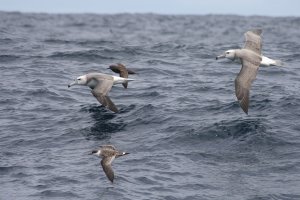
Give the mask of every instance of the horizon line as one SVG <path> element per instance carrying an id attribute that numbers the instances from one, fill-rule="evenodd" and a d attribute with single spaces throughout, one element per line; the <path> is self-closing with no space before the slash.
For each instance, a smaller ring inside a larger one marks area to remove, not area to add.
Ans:
<path id="1" fill-rule="evenodd" d="M 280 18 L 285 17 L 292 18 L 296 18 L 300 17 L 300 14 L 299 16 L 293 15 L 270 15 L 250 14 L 244 14 L 224 13 L 175 13 L 171 13 L 151 12 L 131 12 L 127 11 L 123 12 L 109 12 L 105 13 L 98 12 L 94 12 L 86 11 L 88 12 L 79 11 L 81 12 L 75 11 L 67 12 L 63 12 L 57 11 L 59 12 L 39 11 L 29 11 L 9 10 L 0 10 L 0 12 L 12 13 L 33 14 L 47 14 L 52 15 L 50 14 L 57 15 L 55 14 L 60 15 L 60 14 L 64 15 L 79 14 L 77 15 L 83 14 L 104 15 L 112 15 L 129 14 L 136 15 L 134 14 L 141 15 L 145 14 L 143 15 L 151 14 L 156 15 L 177 16 L 205 16 L 212 15 L 227 16 L 231 16 L 252 17 L 269 17 Z"/>

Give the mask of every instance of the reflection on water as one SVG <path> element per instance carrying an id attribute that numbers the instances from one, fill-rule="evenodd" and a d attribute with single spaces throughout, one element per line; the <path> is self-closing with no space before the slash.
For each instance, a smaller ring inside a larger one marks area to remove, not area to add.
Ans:
<path id="1" fill-rule="evenodd" d="M 81 110 L 88 112 L 94 120 L 90 123 L 95 123 L 90 127 L 88 127 L 82 130 L 83 135 L 88 139 L 102 140 L 108 138 L 110 138 L 111 134 L 119 131 L 123 129 L 124 129 L 125 125 L 122 119 L 119 119 L 117 114 L 113 113 L 102 106 L 89 106 L 91 107 L 84 108 Z"/>
<path id="2" fill-rule="evenodd" d="M 249 134 L 265 133 L 267 129 L 267 128 L 266 124 L 262 121 L 265 119 L 254 118 L 256 119 L 243 119 L 227 120 L 223 120 L 219 122 L 213 124 L 213 129 L 212 129 L 215 133 L 217 135 L 221 137 L 227 137 L 229 136 L 234 138 L 238 138 L 242 136 L 247 136 L 245 135 Z"/>

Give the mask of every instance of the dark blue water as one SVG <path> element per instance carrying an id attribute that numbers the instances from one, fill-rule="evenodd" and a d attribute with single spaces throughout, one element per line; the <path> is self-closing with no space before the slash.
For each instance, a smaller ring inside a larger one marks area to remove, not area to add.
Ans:
<path id="1" fill-rule="evenodd" d="M 300 199 L 300 52 L 300 18 L 245 17 L 237 16 L 166 16 L 150 14 L 138 15 L 121 14 L 117 15 L 60 15 L 12 13 L 0 12 L 0 67 L 1 73 L 0 114 L 0 199 L 134 199 L 138 200 L 169 199 L 228 199 L 233 200 Z M 230 48 L 237 48 L 243 45 L 243 33 L 254 27 L 264 27 L 263 52 L 266 56 L 284 61 L 284 67 L 261 68 L 251 90 L 249 116 L 245 115 L 236 101 L 234 90 L 234 79 L 241 65 L 224 61 L 216 61 L 215 56 Z M 100 106 L 87 87 L 66 88 L 75 77 L 93 71 L 112 74 L 106 67 L 119 61 L 137 72 L 126 91 L 120 86 L 113 87 L 109 95 L 121 112 L 114 114 Z M 112 144 L 121 150 L 131 152 L 128 156 L 116 159 L 113 164 L 116 177 L 114 185 L 108 181 L 100 167 L 99 159 L 87 153 L 103 144 Z"/>

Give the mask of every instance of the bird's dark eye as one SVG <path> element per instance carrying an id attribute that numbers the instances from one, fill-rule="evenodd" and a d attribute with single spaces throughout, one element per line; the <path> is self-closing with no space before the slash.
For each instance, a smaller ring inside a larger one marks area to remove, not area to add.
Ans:
<path id="1" fill-rule="evenodd" d="M 81 78 L 78 78 L 78 80 L 81 80 Z"/>
<path id="2" fill-rule="evenodd" d="M 231 52 L 226 52 L 226 54 L 229 54 Z"/>

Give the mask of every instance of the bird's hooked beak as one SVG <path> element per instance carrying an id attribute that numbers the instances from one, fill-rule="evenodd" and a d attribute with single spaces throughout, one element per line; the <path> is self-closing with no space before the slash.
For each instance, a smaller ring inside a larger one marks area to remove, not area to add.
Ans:
<path id="1" fill-rule="evenodd" d="M 77 78 L 76 80 L 75 80 L 71 83 L 68 85 L 68 89 L 69 88 L 74 85 L 78 84 Z"/>
<path id="2" fill-rule="evenodd" d="M 218 60 L 220 58 L 225 58 L 225 54 L 222 54 L 218 56 L 217 55 L 216 60 Z"/>

